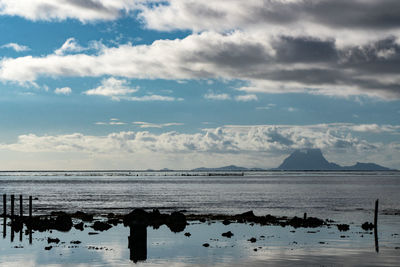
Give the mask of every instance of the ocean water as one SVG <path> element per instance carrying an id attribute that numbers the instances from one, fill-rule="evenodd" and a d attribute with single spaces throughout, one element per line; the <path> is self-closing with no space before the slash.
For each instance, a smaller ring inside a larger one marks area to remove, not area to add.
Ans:
<path id="1" fill-rule="evenodd" d="M 350 223 L 350 231 L 340 232 L 336 226 L 326 226 L 314 229 L 232 223 L 224 226 L 221 222 L 191 222 L 182 233 L 172 233 L 165 225 L 156 230 L 148 226 L 146 242 L 135 245 L 145 248 L 144 252 L 129 246 L 130 228 L 120 224 L 104 232 L 92 235 L 91 223 L 87 223 L 83 231 L 73 229 L 68 232 L 49 231 L 41 232 L 34 231 L 30 243 L 27 231 L 13 233 L 8 221 L 0 220 L 3 236 L 0 240 L 0 266 L 44 266 L 49 267 L 84 266 L 261 266 L 397 266 L 400 259 L 400 172 L 259 172 L 214 174 L 190 172 L 0 172 L 0 194 L 23 194 L 25 200 L 31 194 L 34 198 L 34 214 L 44 214 L 57 210 L 72 212 L 79 210 L 96 213 L 126 213 L 135 208 L 159 208 L 164 212 L 175 210 L 184 210 L 188 213 L 215 213 L 232 214 L 252 210 L 259 215 L 268 214 L 294 216 L 302 216 L 305 211 L 310 216 L 333 219 L 340 223 Z M 379 217 L 377 241 L 372 231 L 364 231 L 361 227 L 361 222 L 372 221 L 375 199 L 379 199 Z M 59 244 L 48 243 L 48 237 L 61 239 Z M 227 231 L 235 233 L 231 239 L 220 235 Z M 253 237 L 257 239 L 254 244 L 248 240 Z M 70 242 L 77 240 L 82 242 L 76 245 Z M 19 213 L 18 201 L 14 212 Z M 203 243 L 208 243 L 210 247 L 204 247 Z M 183 235 L 189 232 L 191 237 Z M 51 249 L 45 250 L 50 245 Z"/>
<path id="2" fill-rule="evenodd" d="M 0 172 L 0 194 L 22 194 L 25 200 L 30 194 L 33 198 L 34 214 L 45 214 L 51 211 L 63 211 L 74 212 L 80 210 L 89 212 L 106 214 L 110 212 L 119 213 L 126 213 L 135 208 L 158 208 L 167 212 L 174 210 L 184 210 L 188 213 L 211 213 L 234 214 L 252 210 L 258 215 L 270 214 L 275 215 L 302 216 L 305 211 L 310 216 L 333 219 L 346 223 L 372 221 L 375 200 L 379 198 L 379 210 L 383 219 L 399 218 L 400 208 L 400 172 L 250 172 L 236 173 L 164 172 L 139 172 L 119 171 L 97 172 Z"/>

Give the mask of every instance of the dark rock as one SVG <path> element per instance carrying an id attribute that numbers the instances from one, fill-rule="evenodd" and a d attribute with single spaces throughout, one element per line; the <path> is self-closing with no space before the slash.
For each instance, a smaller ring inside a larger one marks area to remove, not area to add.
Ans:
<path id="1" fill-rule="evenodd" d="M 43 249 L 47 250 L 51 250 L 52 248 L 52 246 L 48 246 Z"/>
<path id="2" fill-rule="evenodd" d="M 72 241 L 69 243 L 74 244 L 81 244 L 81 241 L 77 240 L 76 241 Z"/>
<path id="3" fill-rule="evenodd" d="M 252 243 L 254 243 L 258 240 L 257 239 L 253 237 L 248 240 L 249 241 Z"/>
<path id="4" fill-rule="evenodd" d="M 205 243 L 201 246 L 208 247 L 210 246 L 209 243 Z"/>
<path id="5" fill-rule="evenodd" d="M 184 235 L 188 237 L 192 236 L 190 235 L 192 234 L 188 232 L 187 231 Z"/>
<path id="6" fill-rule="evenodd" d="M 123 220 L 124 226 L 128 226 L 131 224 L 149 224 L 149 213 L 142 209 L 134 209 L 133 211 L 123 217 Z"/>
<path id="7" fill-rule="evenodd" d="M 206 221 L 206 219 L 205 218 L 201 218 L 198 220 L 202 223 L 205 223 Z"/>
<path id="8" fill-rule="evenodd" d="M 252 218 L 256 217 L 255 216 L 253 212 L 254 211 L 247 211 L 249 212 L 245 212 L 241 214 L 237 214 L 236 217 L 241 218 L 247 219 Z"/>
<path id="9" fill-rule="evenodd" d="M 88 235 L 96 235 L 100 233 L 97 232 L 89 232 Z"/>
<path id="10" fill-rule="evenodd" d="M 313 228 L 319 227 L 323 225 L 324 223 L 324 221 L 318 218 L 310 217 L 309 217 L 305 219 L 296 216 L 289 220 L 288 220 L 287 224 L 295 228 L 303 227 L 308 228 L 308 227 Z"/>
<path id="11" fill-rule="evenodd" d="M 175 233 L 183 231 L 186 227 L 187 223 L 186 217 L 183 213 L 177 212 L 173 212 L 168 218 L 166 224 L 172 232 L 176 232 Z"/>
<path id="12" fill-rule="evenodd" d="M 227 219 L 226 219 L 221 222 L 225 225 L 227 225 L 231 224 L 231 221 Z"/>
<path id="13" fill-rule="evenodd" d="M 50 243 L 55 243 L 57 244 L 61 241 L 57 238 L 52 238 L 48 237 L 47 241 L 50 245 Z"/>
<path id="14" fill-rule="evenodd" d="M 348 231 L 350 229 L 348 224 L 338 224 L 337 227 L 339 231 Z"/>
<path id="15" fill-rule="evenodd" d="M 62 214 L 58 216 L 57 216 L 55 221 L 54 224 L 54 229 L 59 231 L 68 232 L 72 227 L 72 221 L 71 216 L 70 216 L 66 214 Z"/>
<path id="16" fill-rule="evenodd" d="M 14 232 L 18 232 L 22 231 L 23 227 L 23 218 L 17 217 L 15 218 L 13 218 L 15 219 L 11 221 L 11 226 L 14 231 Z"/>
<path id="17" fill-rule="evenodd" d="M 80 211 L 75 212 L 72 216 L 75 218 L 81 219 L 83 221 L 88 222 L 92 222 L 93 220 L 93 216 L 92 214 L 88 214 L 84 212 Z"/>
<path id="18" fill-rule="evenodd" d="M 374 228 L 374 224 L 369 222 L 364 222 L 366 223 L 363 223 L 361 227 L 362 227 L 362 229 L 366 231 L 373 230 Z"/>
<path id="19" fill-rule="evenodd" d="M 91 227 L 96 231 L 105 231 L 111 228 L 113 226 L 109 224 L 104 222 L 98 221 L 96 221 Z"/>
<path id="20" fill-rule="evenodd" d="M 79 223 L 74 225 L 74 228 L 78 230 L 83 231 L 84 229 L 84 223 L 82 222 Z"/>
<path id="21" fill-rule="evenodd" d="M 109 224 L 113 224 L 111 225 L 117 226 L 120 222 L 121 221 L 117 218 L 109 218 L 107 222 Z"/>
<path id="22" fill-rule="evenodd" d="M 230 231 L 220 234 L 225 237 L 230 238 L 234 235 L 231 231 Z"/>

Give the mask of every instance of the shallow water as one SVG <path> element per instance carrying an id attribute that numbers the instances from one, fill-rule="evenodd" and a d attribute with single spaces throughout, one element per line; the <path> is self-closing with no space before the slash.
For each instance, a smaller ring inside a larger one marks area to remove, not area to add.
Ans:
<path id="1" fill-rule="evenodd" d="M 86 228 L 82 232 L 74 229 L 67 233 L 55 232 L 34 232 L 31 245 L 25 234 L 20 242 L 18 232 L 14 237 L 14 242 L 10 241 L 10 228 L 6 237 L 0 240 L 0 266 L 181 266 L 263 266 L 267 265 L 296 266 L 397 266 L 400 259 L 400 243 L 399 228 L 394 228 L 386 225 L 382 227 L 384 231 L 379 234 L 379 253 L 375 252 L 374 236 L 368 232 L 362 231 L 359 225 L 350 225 L 350 231 L 344 232 L 339 232 L 336 227 L 311 229 L 274 226 L 263 226 L 234 223 L 226 226 L 218 222 L 209 224 L 193 222 L 181 233 L 173 233 L 166 227 L 162 225 L 159 229 L 147 228 L 147 240 L 144 245 L 147 251 L 144 255 L 128 248 L 129 228 L 119 225 L 97 235 L 88 235 L 93 229 Z M 59 244 L 50 244 L 46 242 L 48 237 L 61 239 Z M 229 230 L 235 234 L 232 238 L 221 237 L 221 234 Z M 254 236 L 257 240 L 254 244 L 247 240 Z M 53 245 L 52 250 L 44 250 L 45 246 Z M 82 242 L 76 245 L 69 243 L 78 240 Z M 184 236 L 185 232 L 191 232 L 191 237 Z M 202 247 L 203 243 L 209 243 L 210 247 Z M 143 260 L 134 262 L 138 257 Z"/>
<path id="2" fill-rule="evenodd" d="M 372 218 L 375 199 L 380 199 L 380 214 L 388 214 L 387 220 L 390 220 L 392 214 L 400 213 L 400 172 L 248 172 L 241 176 L 233 175 L 221 176 L 206 176 L 208 173 L 184 172 L 124 172 L 0 172 L 0 194 L 24 194 L 24 198 L 29 195 L 39 198 L 34 203 L 34 214 L 44 214 L 54 210 L 72 211 L 83 210 L 87 212 L 116 213 L 126 213 L 134 208 L 157 208 L 170 210 L 185 210 L 189 213 L 216 213 L 233 214 L 252 210 L 259 215 L 269 214 L 276 215 L 301 216 L 305 211 L 310 216 L 333 219 L 345 222 L 363 222 Z"/>

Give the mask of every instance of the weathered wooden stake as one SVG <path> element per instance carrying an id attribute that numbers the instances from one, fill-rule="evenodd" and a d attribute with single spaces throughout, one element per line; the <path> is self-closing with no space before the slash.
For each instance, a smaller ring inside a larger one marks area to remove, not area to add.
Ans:
<path id="1" fill-rule="evenodd" d="M 375 243 L 375 247 L 377 254 L 379 251 L 378 234 L 377 226 L 378 220 L 378 206 L 379 200 L 377 199 L 375 203 L 375 207 L 374 220 L 374 233 Z"/>
<path id="2" fill-rule="evenodd" d="M 29 196 L 29 219 L 33 218 L 32 217 L 32 196 Z"/>
<path id="3" fill-rule="evenodd" d="M 6 202 L 7 204 L 6 194 L 3 194 L 3 215 L 5 218 L 7 213 Z"/>
<path id="4" fill-rule="evenodd" d="M 304 220 L 308 219 L 307 218 L 307 213 L 304 213 Z"/>
<path id="5" fill-rule="evenodd" d="M 377 228 L 378 214 L 378 205 L 379 199 L 377 199 L 375 203 L 375 207 L 374 220 L 374 225 L 375 229 Z"/>
<path id="6" fill-rule="evenodd" d="M 15 218 L 14 217 L 14 195 L 11 195 L 11 219 Z"/>
<path id="7" fill-rule="evenodd" d="M 21 194 L 19 198 L 20 200 L 20 216 L 22 219 L 23 215 L 23 198 Z"/>

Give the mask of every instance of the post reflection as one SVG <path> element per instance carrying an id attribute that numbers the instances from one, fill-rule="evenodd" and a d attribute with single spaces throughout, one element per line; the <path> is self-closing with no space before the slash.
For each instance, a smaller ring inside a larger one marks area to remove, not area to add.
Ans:
<path id="1" fill-rule="evenodd" d="M 130 250 L 130 260 L 134 262 L 135 263 L 139 261 L 145 261 L 147 258 L 147 226 L 144 224 L 132 224 L 128 227 L 130 227 L 130 235 L 128 238 L 128 247 Z"/>
<path id="2" fill-rule="evenodd" d="M 3 225 L 3 238 L 6 238 L 6 216 L 4 216 Z"/>

